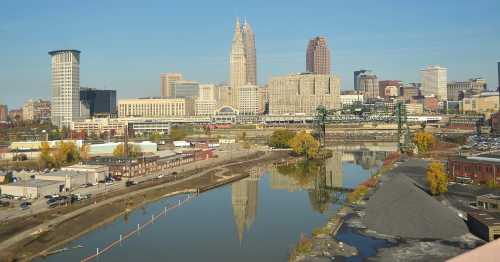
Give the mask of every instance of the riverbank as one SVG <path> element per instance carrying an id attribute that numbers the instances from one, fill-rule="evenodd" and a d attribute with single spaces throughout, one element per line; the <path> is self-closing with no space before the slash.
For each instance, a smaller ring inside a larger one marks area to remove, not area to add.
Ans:
<path id="1" fill-rule="evenodd" d="M 56 249 L 65 243 L 114 220 L 118 217 L 126 214 L 132 210 L 145 204 L 163 197 L 169 194 L 176 194 L 189 191 L 198 191 L 208 190 L 208 187 L 220 186 L 235 180 L 248 176 L 248 169 L 256 165 L 257 163 L 279 161 L 288 156 L 287 152 L 257 152 L 247 156 L 226 161 L 215 166 L 203 168 L 203 171 L 197 169 L 178 174 L 184 178 L 164 185 L 159 181 L 153 181 L 149 184 L 137 188 L 132 187 L 126 192 L 115 192 L 98 200 L 94 203 L 84 203 L 81 207 L 69 206 L 48 211 L 44 213 L 33 215 L 34 218 L 16 219 L 0 227 L 1 235 L 3 240 L 0 244 L 0 261 L 29 260 L 45 252 Z M 32 220 L 27 222 L 23 220 Z"/>
<path id="2" fill-rule="evenodd" d="M 313 234 L 307 249 L 302 248 L 298 245 L 295 250 L 303 251 L 291 253 L 290 261 L 321 261 L 327 259 L 367 259 L 385 261 L 412 261 L 433 260 L 442 261 L 455 256 L 483 244 L 483 241 L 469 233 L 464 221 L 452 210 L 424 192 L 410 176 L 416 172 L 421 176 L 425 175 L 426 166 L 422 166 L 422 162 L 413 158 L 407 161 L 391 164 L 380 177 L 374 187 L 369 187 L 350 201 L 333 217 L 325 228 L 325 234 Z"/>

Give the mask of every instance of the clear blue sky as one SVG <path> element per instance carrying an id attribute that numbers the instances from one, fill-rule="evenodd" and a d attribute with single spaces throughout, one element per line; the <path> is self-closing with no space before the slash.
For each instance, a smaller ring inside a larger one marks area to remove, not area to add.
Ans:
<path id="1" fill-rule="evenodd" d="M 6 103 L 11 107 L 17 107 L 30 98 L 50 98 L 50 60 L 47 52 L 55 49 L 72 48 L 81 50 L 81 86 L 116 89 L 120 98 L 159 95 L 159 73 L 173 71 L 182 72 L 186 79 L 216 83 L 228 80 L 228 58 L 235 17 L 246 17 L 253 27 L 256 37 L 259 83 L 264 85 L 271 76 L 303 71 L 305 67 L 305 51 L 308 39 L 318 35 L 327 36 L 332 53 L 332 71 L 341 77 L 343 90 L 352 88 L 352 71 L 361 68 L 373 69 L 381 79 L 398 79 L 408 82 L 419 81 L 419 69 L 429 64 L 438 64 L 449 68 L 449 80 L 459 80 L 483 75 L 491 88 L 497 87 L 496 62 L 500 60 L 500 0 L 392 0 L 323 0 L 311 1 L 273 0 L 233 1 L 229 0 L 195 1 L 147 1 L 125 0 L 116 1 L 96 0 L 75 1 L 39 0 L 26 1 L 16 0 L 2 0 L 0 6 L 0 103 Z"/>

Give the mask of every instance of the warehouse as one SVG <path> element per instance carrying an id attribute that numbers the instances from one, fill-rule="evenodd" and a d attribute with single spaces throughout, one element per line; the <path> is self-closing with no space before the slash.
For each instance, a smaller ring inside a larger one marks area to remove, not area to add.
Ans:
<path id="1" fill-rule="evenodd" d="M 45 180 L 62 182 L 65 190 L 70 190 L 74 188 L 78 188 L 81 185 L 89 183 L 95 183 L 93 179 L 95 176 L 85 172 L 67 171 L 57 171 L 55 172 L 45 173 L 34 176 L 40 180 Z"/>
<path id="2" fill-rule="evenodd" d="M 104 180 L 109 174 L 109 167 L 104 165 L 84 165 L 78 164 L 80 165 L 75 165 L 61 168 L 61 171 L 71 171 L 75 172 L 86 173 L 87 175 L 86 179 L 86 183 L 90 183 L 94 184 L 99 182 L 97 181 Z"/>
<path id="3" fill-rule="evenodd" d="M 0 185 L 1 193 L 3 194 L 22 197 L 31 198 L 36 198 L 48 195 L 56 194 L 62 191 L 64 187 L 64 182 L 58 181 L 51 181 L 34 179 L 32 180 L 22 180 L 18 182 L 2 185 Z"/>

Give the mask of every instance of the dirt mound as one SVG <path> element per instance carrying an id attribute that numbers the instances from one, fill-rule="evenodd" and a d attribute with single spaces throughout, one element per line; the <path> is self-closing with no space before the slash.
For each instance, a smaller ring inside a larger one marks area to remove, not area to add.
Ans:
<path id="1" fill-rule="evenodd" d="M 416 186 L 413 180 L 403 175 L 398 174 L 390 176 L 380 186 L 367 203 L 366 215 L 363 218 L 364 224 L 370 229 L 382 234 L 411 238 L 447 239 L 469 233 L 465 223 L 455 212 L 443 205 Z"/>

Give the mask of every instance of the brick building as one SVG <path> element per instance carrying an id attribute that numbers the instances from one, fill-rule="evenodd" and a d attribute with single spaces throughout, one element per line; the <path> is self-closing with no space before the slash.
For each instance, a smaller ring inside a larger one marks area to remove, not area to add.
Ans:
<path id="1" fill-rule="evenodd" d="M 453 157 L 448 160 L 448 175 L 449 179 L 454 181 L 461 180 L 470 180 L 475 183 L 479 183 L 484 184 L 490 181 L 494 181 L 498 184 L 500 184 L 500 155 L 480 155 L 482 156 L 460 157 Z"/>

